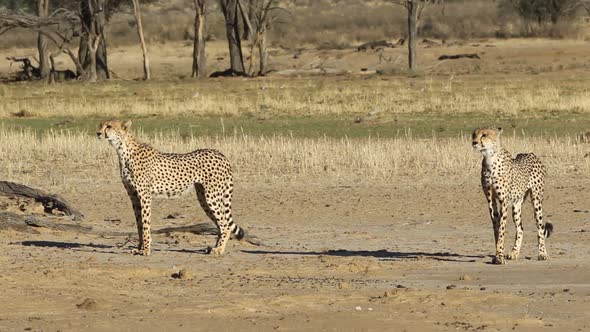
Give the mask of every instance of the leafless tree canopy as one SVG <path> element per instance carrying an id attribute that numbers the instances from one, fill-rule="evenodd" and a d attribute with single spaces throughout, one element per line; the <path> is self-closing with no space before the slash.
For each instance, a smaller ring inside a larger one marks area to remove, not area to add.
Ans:
<path id="1" fill-rule="evenodd" d="M 77 13 L 64 9 L 58 9 L 46 17 L 42 17 L 20 13 L 14 13 L 6 9 L 0 9 L 0 36 L 10 30 L 17 28 L 22 28 L 34 30 L 45 35 L 59 46 L 70 41 L 75 34 L 80 23 L 80 19 Z"/>

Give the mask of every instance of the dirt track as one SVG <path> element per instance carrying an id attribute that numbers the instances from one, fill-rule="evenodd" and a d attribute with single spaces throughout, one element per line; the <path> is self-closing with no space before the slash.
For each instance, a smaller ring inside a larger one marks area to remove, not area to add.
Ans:
<path id="1" fill-rule="evenodd" d="M 535 233 L 529 203 L 524 213 L 525 238 L 521 260 L 502 266 L 489 265 L 493 244 L 491 227 L 477 178 L 446 179 L 444 184 L 433 178 L 410 182 L 383 183 L 305 182 L 285 185 L 238 182 L 234 207 L 236 220 L 266 245 L 258 247 L 232 240 L 224 257 L 212 257 L 203 254 L 204 248 L 214 243 L 214 237 L 178 232 L 154 235 L 154 255 L 147 257 L 131 256 L 129 244 L 120 248 L 115 244 L 124 242 L 124 236 L 99 236 L 53 231 L 41 228 L 36 235 L 6 231 L 1 231 L 0 280 L 3 290 L 0 294 L 0 330 L 66 331 L 91 330 L 292 330 L 394 330 L 399 331 L 512 330 L 547 330 L 573 331 L 590 329 L 587 313 L 590 309 L 590 264 L 587 258 L 590 233 L 590 216 L 586 190 L 590 185 L 587 179 L 551 179 L 545 209 L 557 230 L 548 242 L 549 262 L 537 261 Z M 70 192 L 60 193 L 87 214 L 84 224 L 100 231 L 134 231 L 134 224 L 130 204 L 117 178 L 93 183 L 73 183 Z M 153 229 L 184 226 L 207 221 L 191 195 L 176 199 L 155 201 Z M 187 272 L 180 280 L 171 276 L 183 269 Z M 175 219 L 164 219 L 173 212 L 180 215 Z M 511 245 L 513 230 L 510 226 L 509 240 Z"/>

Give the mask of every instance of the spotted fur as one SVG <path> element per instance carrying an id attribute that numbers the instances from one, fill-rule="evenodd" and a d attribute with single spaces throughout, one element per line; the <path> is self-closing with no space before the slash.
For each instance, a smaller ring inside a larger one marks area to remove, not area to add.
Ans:
<path id="1" fill-rule="evenodd" d="M 147 144 L 139 143 L 129 131 L 131 121 L 112 120 L 101 123 L 97 135 L 99 139 L 105 139 L 116 149 L 119 159 L 122 182 L 131 200 L 134 211 L 139 237 L 138 249 L 134 253 L 149 256 L 151 248 L 150 223 L 152 195 L 174 196 L 181 194 L 194 187 L 200 204 L 209 218 L 217 225 L 219 232 L 216 245 L 210 250 L 211 254 L 223 254 L 231 233 L 235 235 L 238 240 L 244 238 L 244 230 L 237 226 L 232 219 L 231 204 L 233 189 L 233 179 L 230 164 L 226 158 L 221 152 L 211 149 L 200 149 L 185 154 L 169 153 L 163 153 Z"/>
<path id="2" fill-rule="evenodd" d="M 545 244 L 545 238 L 551 234 L 553 227 L 551 223 L 544 223 L 543 218 L 542 204 L 543 198 L 546 169 L 539 159 L 532 153 L 525 153 L 519 154 L 513 159 L 511 153 L 502 147 L 500 143 L 501 128 L 477 128 L 472 135 L 472 145 L 475 150 L 481 152 L 483 156 L 481 178 L 482 187 L 488 202 L 489 211 L 493 224 L 496 252 L 493 263 L 498 264 L 504 264 L 504 243 L 505 231 L 508 215 L 508 209 L 512 204 L 512 213 L 516 231 L 515 243 L 510 254 L 506 255 L 506 259 L 517 260 L 520 251 L 523 237 L 523 229 L 521 219 L 521 206 L 527 195 L 531 197 L 537 227 L 538 249 L 538 260 L 548 260 Z"/>

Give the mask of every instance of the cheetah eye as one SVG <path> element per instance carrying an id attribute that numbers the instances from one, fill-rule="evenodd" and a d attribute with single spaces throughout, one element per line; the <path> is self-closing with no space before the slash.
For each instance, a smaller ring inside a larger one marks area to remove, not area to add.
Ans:
<path id="1" fill-rule="evenodd" d="M 111 125 L 107 125 L 106 128 L 107 129 L 111 129 L 112 128 Z"/>
<path id="2" fill-rule="evenodd" d="M 481 138 L 483 138 L 487 137 L 487 134 L 482 134 Z"/>

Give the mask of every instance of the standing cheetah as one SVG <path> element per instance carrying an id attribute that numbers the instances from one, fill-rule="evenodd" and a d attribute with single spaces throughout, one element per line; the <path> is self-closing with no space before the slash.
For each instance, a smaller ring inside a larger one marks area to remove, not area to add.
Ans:
<path id="1" fill-rule="evenodd" d="M 517 259 L 519 254 L 523 237 L 523 229 L 521 221 L 521 206 L 527 195 L 531 196 L 538 233 L 538 260 L 544 260 L 548 259 L 545 246 L 545 238 L 551 234 L 553 227 L 551 223 L 543 223 L 542 204 L 544 189 L 545 168 L 539 159 L 532 153 L 519 154 L 513 159 L 511 153 L 501 147 L 500 140 L 501 128 L 477 128 L 472 135 L 472 147 L 483 154 L 481 181 L 483 190 L 486 196 L 493 225 L 496 248 L 496 253 L 493 260 L 493 264 L 504 264 L 504 239 L 509 207 L 512 203 L 512 214 L 516 229 L 515 243 L 510 254 L 505 257 L 512 260 Z"/>
<path id="2" fill-rule="evenodd" d="M 232 219 L 231 204 L 233 188 L 233 180 L 229 162 L 220 152 L 212 149 L 200 149 L 186 154 L 162 153 L 149 145 L 140 143 L 135 139 L 129 131 L 131 121 L 112 120 L 101 123 L 97 135 L 99 139 L 106 139 L 116 149 L 119 159 L 122 181 L 130 197 L 134 209 L 139 238 L 139 248 L 133 252 L 142 255 L 149 255 L 151 243 L 150 224 L 152 195 L 164 195 L 168 197 L 181 194 L 194 186 L 201 206 L 209 218 L 218 226 L 219 234 L 215 247 L 210 250 L 211 254 L 223 254 L 231 232 L 240 240 L 244 237 L 244 230 L 237 226 Z"/>

